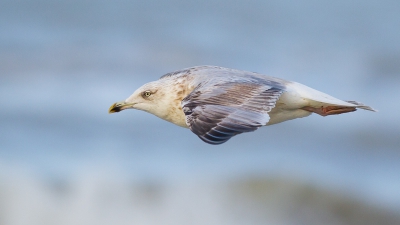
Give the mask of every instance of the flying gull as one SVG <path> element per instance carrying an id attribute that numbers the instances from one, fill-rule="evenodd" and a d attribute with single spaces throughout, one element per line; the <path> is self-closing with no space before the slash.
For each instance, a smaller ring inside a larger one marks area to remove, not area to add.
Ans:
<path id="1" fill-rule="evenodd" d="M 238 134 L 257 130 L 261 126 L 271 125 L 289 120 L 308 116 L 313 113 L 323 116 L 352 112 L 358 108 L 366 110 L 376 111 L 370 107 L 355 101 L 343 101 L 299 83 L 251 72 L 213 66 L 197 66 L 166 74 L 158 80 L 143 85 L 124 101 L 114 103 L 109 110 L 109 114 L 132 108 L 148 112 L 179 126 L 188 128 L 207 144 L 221 144 Z"/>

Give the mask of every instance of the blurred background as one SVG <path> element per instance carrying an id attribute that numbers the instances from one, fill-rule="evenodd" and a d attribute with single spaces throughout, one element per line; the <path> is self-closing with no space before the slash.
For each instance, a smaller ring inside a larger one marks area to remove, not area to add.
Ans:
<path id="1" fill-rule="evenodd" d="M 200 224 L 215 225 L 270 224 L 285 225 L 400 224 L 400 90 L 400 0 L 275 1 L 261 0 L 234 1 L 220 0 L 207 1 L 63 0 L 0 0 L 0 225 L 93 224 Z M 144 112 L 132 110 L 110 115 L 106 112 L 112 103 L 125 99 L 138 87 L 166 73 L 195 65 L 215 65 L 257 72 L 299 82 L 345 100 L 357 100 L 378 109 L 378 113 L 363 111 L 324 118 L 316 115 L 260 129 L 255 132 L 240 135 L 219 146 L 207 145 L 188 130 L 176 126 Z"/>

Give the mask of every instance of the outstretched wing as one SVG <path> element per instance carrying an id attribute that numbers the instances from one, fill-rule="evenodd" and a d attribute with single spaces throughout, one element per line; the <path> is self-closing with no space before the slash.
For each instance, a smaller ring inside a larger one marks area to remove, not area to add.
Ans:
<path id="1" fill-rule="evenodd" d="M 266 124 L 269 120 L 268 114 L 275 105 L 283 91 L 283 86 L 267 82 L 260 83 L 245 79 L 241 81 L 237 80 L 234 82 L 210 82 L 205 84 L 201 84 L 190 93 L 182 102 L 182 109 L 186 116 L 186 123 L 192 131 L 204 141 L 210 144 L 221 144 L 227 141 L 235 135 L 245 132 L 253 131 Z"/>

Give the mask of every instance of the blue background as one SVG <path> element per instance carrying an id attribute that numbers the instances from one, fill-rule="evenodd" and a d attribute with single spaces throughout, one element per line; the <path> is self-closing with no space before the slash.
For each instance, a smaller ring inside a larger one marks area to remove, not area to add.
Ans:
<path id="1" fill-rule="evenodd" d="M 400 224 L 400 121 L 399 117 L 400 51 L 400 2 L 395 0 L 315 1 L 267 1 L 263 0 L 237 1 L 218 0 L 210 1 L 168 1 L 20 0 L 0 0 L 0 224 L 97 224 L 305 224 Z M 328 117 L 313 116 L 259 129 L 255 132 L 240 135 L 219 146 L 206 145 L 189 130 L 178 127 L 144 112 L 131 110 L 110 115 L 106 112 L 112 103 L 125 99 L 144 83 L 155 80 L 165 73 L 197 65 L 214 65 L 258 72 L 299 82 L 345 100 L 357 100 L 378 109 L 378 113 L 364 111 Z"/>

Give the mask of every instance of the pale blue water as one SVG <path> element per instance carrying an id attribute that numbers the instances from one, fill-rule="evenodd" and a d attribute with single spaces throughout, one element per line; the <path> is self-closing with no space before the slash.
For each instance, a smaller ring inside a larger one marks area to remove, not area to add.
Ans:
<path id="1" fill-rule="evenodd" d="M 221 1 L 188 2 L 184 1 L 2 1 L 0 5 L 0 149 L 0 224 L 40 224 L 61 221 L 65 224 L 91 224 L 124 223 L 157 224 L 168 221 L 172 224 L 248 224 L 249 220 L 234 220 L 235 207 L 217 197 L 235 187 L 221 185 L 231 181 L 257 177 L 267 180 L 277 177 L 306 184 L 328 192 L 333 191 L 359 200 L 364 204 L 386 212 L 397 214 L 400 210 L 400 121 L 399 117 L 400 51 L 400 1 L 245 1 L 241 2 Z M 180 128 L 140 111 L 126 111 L 111 115 L 107 114 L 108 107 L 115 101 L 123 100 L 144 83 L 157 79 L 165 73 L 191 66 L 204 64 L 215 65 L 253 71 L 297 81 L 345 100 L 358 100 L 379 109 L 378 113 L 362 111 L 344 115 L 323 118 L 316 115 L 260 129 L 256 132 L 237 136 L 222 146 L 207 145 L 188 130 Z M 168 186 L 162 197 L 146 193 L 154 198 L 127 204 L 122 201 L 131 192 L 142 196 L 142 191 L 131 190 L 131 185 L 149 184 L 156 188 Z M 284 216 L 257 219 L 254 223 L 293 224 L 299 215 L 277 210 Z M 312 220 L 305 220 L 305 224 L 339 224 L 341 217 L 334 217 L 330 223 L 310 211 Z M 187 210 L 191 216 L 184 220 L 172 210 Z M 112 210 L 101 196 L 108 195 Z M 242 218 L 253 218 L 252 214 L 245 211 Z M 277 202 L 292 201 L 278 198 Z M 148 201 L 158 202 L 152 206 Z"/>

